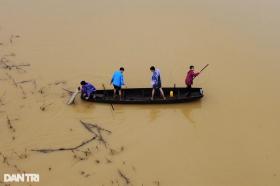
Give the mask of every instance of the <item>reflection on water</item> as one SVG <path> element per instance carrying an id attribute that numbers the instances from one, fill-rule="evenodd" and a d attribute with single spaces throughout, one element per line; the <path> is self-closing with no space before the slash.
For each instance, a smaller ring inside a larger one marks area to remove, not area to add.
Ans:
<path id="1" fill-rule="evenodd" d="M 116 105 L 114 106 L 115 110 L 114 113 L 122 114 L 126 115 L 126 111 L 143 112 L 148 112 L 148 119 L 149 123 L 152 123 L 160 117 L 161 117 L 163 112 L 168 112 L 176 114 L 177 113 L 182 113 L 185 118 L 189 122 L 195 127 L 195 119 L 192 115 L 192 112 L 198 111 L 202 108 L 202 104 L 204 97 L 200 100 L 196 101 L 187 103 L 180 104 L 176 104 L 156 105 Z M 109 104 L 108 107 L 110 107 Z"/>

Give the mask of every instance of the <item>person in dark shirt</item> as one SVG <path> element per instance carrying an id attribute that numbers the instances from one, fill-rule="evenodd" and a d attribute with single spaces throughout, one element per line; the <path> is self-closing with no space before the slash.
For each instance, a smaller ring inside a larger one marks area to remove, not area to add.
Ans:
<path id="1" fill-rule="evenodd" d="M 82 97 L 83 97 L 88 100 L 88 99 L 96 97 L 95 96 L 96 88 L 91 84 L 87 82 L 83 81 L 80 82 L 81 86 L 82 84 L 81 94 L 82 92 Z M 80 91 L 80 86 L 79 89 Z"/>

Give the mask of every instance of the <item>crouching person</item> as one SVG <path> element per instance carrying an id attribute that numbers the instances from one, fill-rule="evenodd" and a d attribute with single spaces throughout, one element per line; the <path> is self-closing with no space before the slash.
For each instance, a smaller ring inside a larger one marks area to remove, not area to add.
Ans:
<path id="1" fill-rule="evenodd" d="M 95 98 L 96 88 L 91 84 L 87 82 L 83 81 L 81 81 L 80 84 L 82 85 L 82 89 L 80 89 L 80 87 L 77 89 L 81 90 L 82 97 L 86 99 L 87 100 L 94 98 Z"/>

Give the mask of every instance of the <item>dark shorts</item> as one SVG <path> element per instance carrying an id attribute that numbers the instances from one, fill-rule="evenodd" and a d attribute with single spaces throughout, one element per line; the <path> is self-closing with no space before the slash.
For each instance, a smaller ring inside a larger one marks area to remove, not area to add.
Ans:
<path id="1" fill-rule="evenodd" d="M 113 85 L 115 90 L 118 91 L 122 90 L 121 89 L 121 87 L 114 85 Z"/>
<path id="2" fill-rule="evenodd" d="M 153 89 L 160 89 L 161 87 L 161 83 L 157 83 L 159 84 L 154 84 L 153 87 Z"/>

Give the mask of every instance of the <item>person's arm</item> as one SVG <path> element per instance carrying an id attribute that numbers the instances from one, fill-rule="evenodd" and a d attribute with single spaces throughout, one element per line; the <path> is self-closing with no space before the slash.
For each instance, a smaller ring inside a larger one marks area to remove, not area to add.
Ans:
<path id="1" fill-rule="evenodd" d="M 88 95 L 87 86 L 85 85 L 83 86 L 82 87 L 82 94 L 87 97 L 88 97 Z"/>
<path id="2" fill-rule="evenodd" d="M 185 78 L 185 83 L 187 86 L 188 82 L 188 73 Z"/>
<path id="3" fill-rule="evenodd" d="M 115 74 L 116 73 L 114 73 L 111 80 L 110 84 L 112 84 L 114 80 Z"/>
<path id="4" fill-rule="evenodd" d="M 199 75 L 201 73 L 198 72 L 196 73 L 194 73 L 193 76 L 195 77 Z"/>
<path id="5" fill-rule="evenodd" d="M 124 76 L 122 74 L 121 79 L 121 85 L 125 85 Z"/>
<path id="6" fill-rule="evenodd" d="M 152 85 L 158 84 L 157 83 L 157 78 L 156 74 L 153 74 L 152 77 Z"/>

